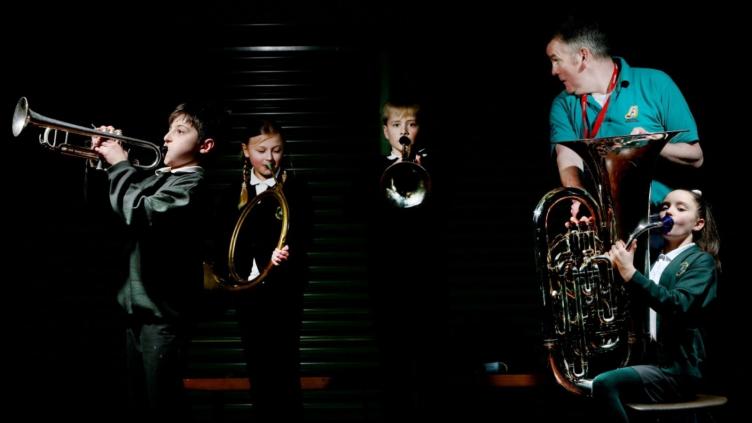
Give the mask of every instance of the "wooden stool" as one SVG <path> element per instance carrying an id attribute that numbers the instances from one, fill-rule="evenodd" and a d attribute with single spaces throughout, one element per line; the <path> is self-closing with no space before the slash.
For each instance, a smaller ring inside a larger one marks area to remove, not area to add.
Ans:
<path id="1" fill-rule="evenodd" d="M 690 400 L 680 402 L 660 403 L 627 403 L 626 407 L 632 411 L 641 415 L 648 414 L 653 417 L 683 415 L 688 416 L 692 415 L 697 416 L 699 412 L 704 412 L 709 409 L 722 406 L 727 403 L 727 397 L 718 395 L 702 394 L 697 394 L 695 398 Z M 713 421 L 712 416 L 710 416 L 710 421 Z"/>

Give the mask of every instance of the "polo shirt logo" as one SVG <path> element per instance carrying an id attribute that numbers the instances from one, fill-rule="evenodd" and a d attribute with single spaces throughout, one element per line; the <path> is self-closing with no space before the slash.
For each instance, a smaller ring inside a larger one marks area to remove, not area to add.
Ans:
<path id="1" fill-rule="evenodd" d="M 630 120 L 636 120 L 638 117 L 639 113 L 639 109 L 637 105 L 632 105 L 629 109 L 625 116 L 625 119 L 629 121 Z"/>

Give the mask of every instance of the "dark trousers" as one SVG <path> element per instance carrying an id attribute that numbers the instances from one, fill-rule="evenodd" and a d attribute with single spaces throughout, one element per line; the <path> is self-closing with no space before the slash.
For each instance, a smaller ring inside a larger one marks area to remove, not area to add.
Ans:
<path id="1" fill-rule="evenodd" d="M 629 416 L 623 403 L 628 402 L 656 403 L 682 400 L 693 395 L 695 384 L 685 377 L 676 377 L 665 373 L 655 366 L 641 365 L 621 368 L 605 372 L 597 376 L 593 381 L 593 398 L 597 403 L 598 415 L 594 416 L 593 421 L 620 422 L 629 422 Z"/>
<path id="2" fill-rule="evenodd" d="M 235 305 L 237 311 L 248 375 L 251 382 L 251 397 L 254 413 L 254 421 L 265 422 L 279 421 L 290 422 L 301 421 L 303 416 L 303 405 L 300 381 L 300 368 L 299 341 L 302 322 L 302 289 L 295 284 L 284 280 L 269 281 L 269 286 L 260 287 Z"/>
<path id="3" fill-rule="evenodd" d="M 384 394 L 384 405 L 385 421 L 412 420 L 430 420 L 438 418 L 437 413 L 445 416 L 450 405 L 444 401 L 443 396 L 448 388 L 446 381 L 450 373 L 445 342 L 446 337 L 445 306 L 441 284 L 429 274 L 403 273 L 395 271 L 396 275 L 380 274 L 381 278 L 372 283 L 381 285 L 374 287 L 374 300 L 376 333 L 379 349 L 381 353 L 380 388 Z"/>
<path id="4" fill-rule="evenodd" d="M 182 380 L 185 363 L 185 351 L 187 344 L 187 330 L 179 325 L 168 323 L 143 323 L 131 322 L 126 330 L 126 338 L 129 403 L 133 415 L 149 421 L 167 421 L 188 416 Z"/>

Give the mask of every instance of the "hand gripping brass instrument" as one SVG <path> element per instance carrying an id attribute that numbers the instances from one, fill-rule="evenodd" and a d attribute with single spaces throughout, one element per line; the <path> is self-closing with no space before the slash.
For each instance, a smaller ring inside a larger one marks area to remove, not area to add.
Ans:
<path id="1" fill-rule="evenodd" d="M 230 291 L 240 291 L 252 288 L 262 283 L 275 267 L 271 259 L 271 251 L 284 247 L 290 226 L 290 208 L 283 192 L 283 185 L 287 174 L 283 171 L 274 186 L 255 196 L 242 210 L 237 220 L 229 242 L 227 258 L 227 275 L 218 275 L 210 264 L 204 262 L 204 285 L 206 289 L 224 289 Z M 269 164 L 273 176 L 277 174 L 276 170 Z"/>
<path id="2" fill-rule="evenodd" d="M 424 167 L 416 162 L 411 140 L 407 136 L 402 136 L 399 141 L 403 147 L 402 152 L 402 160 L 392 164 L 383 172 L 380 181 L 381 189 L 384 193 L 388 203 L 395 207 L 402 208 L 409 208 L 419 206 L 425 201 L 431 190 L 431 179 L 429 174 Z"/>
<path id="3" fill-rule="evenodd" d="M 604 371 L 627 365 L 637 340 L 635 324 L 630 308 L 630 299 L 620 277 L 605 254 L 617 240 L 632 240 L 651 228 L 669 228 L 674 223 L 670 220 L 649 222 L 649 193 L 655 162 L 666 143 L 682 130 L 655 133 L 580 140 L 563 143 L 581 156 L 586 167 L 586 189 L 572 188 L 557 188 L 544 195 L 535 209 L 533 219 L 535 228 L 536 262 L 544 309 L 543 334 L 548 363 L 558 383 L 571 392 L 589 396 L 593 378 Z M 648 257 L 647 238 L 639 240 L 635 260 L 636 268 L 644 272 Z M 571 215 L 570 208 L 575 200 L 589 220 L 565 225 Z M 631 234 L 627 230 L 636 227 L 637 231 Z"/>
<path id="4" fill-rule="evenodd" d="M 88 146 L 69 143 L 69 134 L 75 134 L 89 137 L 98 136 L 117 140 L 132 147 L 129 152 L 133 166 L 146 170 L 154 170 L 162 163 L 162 153 L 160 147 L 151 142 L 121 135 L 76 125 L 44 116 L 31 110 L 26 98 L 22 96 L 17 103 L 13 117 L 12 130 L 14 136 L 18 137 L 28 124 L 45 129 L 39 137 L 40 144 L 49 149 L 64 155 L 94 160 L 101 158 L 98 153 Z M 64 132 L 62 139 L 58 141 L 58 131 Z"/>

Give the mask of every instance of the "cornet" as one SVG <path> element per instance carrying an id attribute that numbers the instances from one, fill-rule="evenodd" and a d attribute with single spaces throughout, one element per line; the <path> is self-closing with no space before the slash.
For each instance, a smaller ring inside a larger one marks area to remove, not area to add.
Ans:
<path id="1" fill-rule="evenodd" d="M 162 162 L 162 153 L 160 147 L 151 142 L 76 125 L 50 118 L 30 110 L 26 97 L 21 97 L 17 103 L 13 117 L 12 130 L 14 136 L 18 137 L 28 124 L 46 129 L 39 137 L 40 145 L 64 155 L 94 160 L 99 160 L 99 154 L 89 147 L 68 143 L 68 137 L 70 133 L 91 137 L 96 136 L 118 140 L 133 147 L 139 147 L 151 152 L 154 158 L 146 165 L 133 161 L 135 167 L 146 170 L 156 169 Z M 65 133 L 64 139 L 59 142 L 57 138 L 58 130 Z M 52 135 L 50 140 L 51 131 Z"/>
<path id="2" fill-rule="evenodd" d="M 421 205 L 426 199 L 431 190 L 431 179 L 429 174 L 423 166 L 414 161 L 415 156 L 411 140 L 407 136 L 402 136 L 399 141 L 403 147 L 402 154 L 402 160 L 391 165 L 383 172 L 380 180 L 381 190 L 383 192 L 388 203 L 397 208 L 409 208 Z"/>

